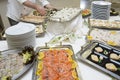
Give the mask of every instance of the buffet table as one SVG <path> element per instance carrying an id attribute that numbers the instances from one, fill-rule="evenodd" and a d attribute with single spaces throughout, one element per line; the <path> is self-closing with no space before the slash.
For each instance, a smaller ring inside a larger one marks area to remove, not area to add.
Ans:
<path id="1" fill-rule="evenodd" d="M 110 77 L 98 71 L 97 71 L 94 69 L 88 66 L 81 62 L 78 62 L 78 64 L 80 68 L 79 68 L 81 73 L 80 73 L 83 79 L 84 80 L 112 80 Z M 85 38 L 84 37 L 82 38 L 77 40 L 74 44 L 72 43 L 73 44 L 69 43 L 63 43 L 66 44 L 71 44 L 74 50 L 74 53 L 77 53 L 81 48 L 81 46 L 85 44 Z M 51 36 L 47 34 L 45 36 L 41 38 L 37 38 L 36 41 L 36 47 L 40 46 L 44 46 L 46 41 L 47 43 L 51 38 Z M 21 79 L 22 80 L 32 80 L 32 72 L 33 68 L 32 68 L 24 75 L 23 76 Z M 0 51 L 8 49 L 7 42 L 5 41 L 0 41 Z"/>
<path id="2" fill-rule="evenodd" d="M 78 74 L 81 74 L 82 79 L 85 80 L 113 80 L 112 77 L 109 76 L 99 71 L 98 71 L 95 69 L 80 61 L 77 61 L 79 66 L 80 73 Z M 75 54 L 79 51 L 81 50 L 81 46 L 82 46 L 86 43 L 85 36 L 86 35 L 82 36 L 82 37 L 77 39 L 74 43 L 64 42 L 63 43 L 63 44 L 67 44 L 72 45 L 73 49 Z M 43 37 L 36 38 L 36 44 L 35 48 L 39 46 L 45 46 L 45 43 L 48 42 L 50 41 L 48 40 L 52 40 L 51 39 L 54 35 L 51 34 L 46 32 L 45 36 Z M 32 80 L 32 74 L 33 68 L 31 68 L 28 72 L 21 77 L 21 80 Z M 2 51 L 8 49 L 7 42 L 5 41 L 0 41 L 0 51 Z M 85 35 L 88 31 L 88 27 L 84 26 L 81 27 L 81 32 L 82 30 Z M 111 17 L 110 19 L 114 20 L 118 20 L 119 19 L 120 21 L 120 17 L 118 16 L 116 17 Z"/>

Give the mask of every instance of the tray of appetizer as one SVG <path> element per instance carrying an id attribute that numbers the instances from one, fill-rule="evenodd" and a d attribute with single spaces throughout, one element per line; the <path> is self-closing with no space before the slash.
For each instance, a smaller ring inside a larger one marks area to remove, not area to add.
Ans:
<path id="1" fill-rule="evenodd" d="M 106 20 L 94 19 L 90 19 L 90 26 L 94 28 L 108 29 L 110 29 L 115 30 L 113 29 L 117 30 L 120 29 L 120 22 L 118 21 L 114 21 Z"/>
<path id="2" fill-rule="evenodd" d="M 38 47 L 37 50 L 38 54 L 37 55 L 37 60 L 35 65 L 33 69 L 33 75 L 32 80 L 45 80 L 43 79 L 48 80 L 80 80 L 80 75 L 76 61 L 74 54 L 74 53 L 71 46 L 69 45 L 63 45 L 61 46 L 45 47 Z"/>
<path id="3" fill-rule="evenodd" d="M 33 64 L 35 60 L 34 59 L 34 55 L 35 53 L 32 47 L 28 46 L 24 47 L 26 48 L 20 49 L 11 49 L 3 51 L 1 51 L 0 56 L 0 80 L 15 80 L 19 78 L 29 70 Z"/>
<path id="4" fill-rule="evenodd" d="M 70 21 L 77 17 L 79 14 L 80 16 L 81 10 L 82 9 L 76 8 L 63 8 L 63 9 L 56 11 L 53 12 L 50 16 L 50 21 L 61 22 L 65 22 Z"/>
<path id="5" fill-rule="evenodd" d="M 89 9 L 85 9 L 81 11 L 83 19 L 84 18 L 86 18 L 90 16 L 91 14 L 91 10 Z"/>
<path id="6" fill-rule="evenodd" d="M 93 28 L 88 35 L 90 36 L 87 36 L 87 40 L 96 40 L 109 44 L 109 45 L 119 47 L 120 45 L 120 37 L 119 39 L 120 35 L 120 31 L 118 30 L 109 30 L 101 29 Z"/>
<path id="7" fill-rule="evenodd" d="M 120 78 L 120 50 L 110 46 L 104 43 L 96 41 L 92 41 L 92 43 L 88 44 L 90 45 L 85 46 L 83 50 L 78 52 L 76 55 L 78 60 L 81 60 L 86 63 L 90 66 L 91 66 L 98 70 L 110 75 L 111 76 L 119 80 Z"/>

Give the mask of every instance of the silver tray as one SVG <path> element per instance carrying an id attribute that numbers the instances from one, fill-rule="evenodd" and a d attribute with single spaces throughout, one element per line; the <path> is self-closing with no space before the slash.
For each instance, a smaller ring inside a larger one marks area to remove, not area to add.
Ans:
<path id="1" fill-rule="evenodd" d="M 11 77 L 12 80 L 17 80 L 18 79 L 23 75 L 31 68 L 35 61 L 34 59 L 33 62 L 29 64 L 25 65 L 23 63 L 23 68 L 18 71 L 17 74 L 15 74 L 12 76 Z M 9 54 L 13 55 L 11 54 L 18 54 L 18 56 L 20 51 L 21 53 L 21 49 L 11 49 L 3 51 L 2 52 L 1 50 L 0 55 L 5 56 L 9 55 Z M 7 76 L 9 76 L 8 74 Z"/>
<path id="2" fill-rule="evenodd" d="M 46 46 L 42 47 L 37 47 L 36 51 L 37 53 L 43 51 L 51 49 L 49 48 L 56 49 L 69 49 L 73 51 L 72 46 L 70 45 L 56 45 L 58 46 L 50 47 Z M 37 80 L 38 76 L 36 74 L 37 67 L 38 61 L 38 59 L 37 59 L 35 64 L 33 68 L 32 79 L 33 80 Z M 82 79 L 78 66 L 75 68 L 75 70 L 77 73 L 77 77 L 81 80 L 82 80 Z M 76 59 L 74 53 L 74 51 L 73 54 L 72 59 L 75 60 L 76 63 Z"/>
<path id="3" fill-rule="evenodd" d="M 34 21 L 25 20 L 24 18 L 20 18 L 20 21 L 23 22 L 35 24 L 39 25 L 37 24 L 41 24 L 47 21 L 47 19 L 45 17 L 43 21 L 37 21 L 37 22 L 33 20 Z M 35 16 L 35 17 L 39 17 L 40 16 Z M 34 20 L 34 16 L 33 18 Z M 29 16 L 28 15 L 28 17 L 29 17 Z"/>
<path id="4" fill-rule="evenodd" d="M 120 47 L 119 43 L 120 44 L 119 40 L 120 41 L 120 39 L 118 37 L 119 33 L 120 35 L 120 30 L 115 30 L 101 29 L 95 28 L 91 28 L 89 31 L 88 36 L 93 37 L 91 38 L 93 39 L 89 40 L 89 39 L 87 36 L 86 39 L 88 41 L 90 41 L 92 40 L 95 41 L 99 41 L 107 44 L 111 46 L 113 46 L 119 48 Z M 98 32 L 98 36 L 97 34 Z M 104 33 L 104 34 L 103 35 L 103 33 Z M 95 36 L 95 34 L 96 34 L 96 35 Z M 104 37 L 103 38 L 103 36 L 104 36 Z M 114 37 L 114 38 L 113 39 L 113 37 Z"/>
<path id="5" fill-rule="evenodd" d="M 96 41 L 92 41 L 92 43 L 86 45 L 86 47 L 85 45 L 83 49 L 76 54 L 78 60 L 85 62 L 88 66 L 95 68 L 95 69 L 111 76 L 119 80 L 120 78 L 120 70 L 116 71 L 115 72 L 110 70 L 106 69 L 105 64 L 109 63 L 113 63 L 114 64 L 118 67 L 120 68 L 120 60 L 118 61 L 114 60 L 109 57 L 111 53 L 112 52 L 116 51 L 119 53 L 116 53 L 120 55 L 120 50 L 110 46 L 104 43 Z M 92 60 L 91 55 L 93 55 L 93 54 L 98 56 L 98 59 L 101 55 L 103 58 L 104 59 L 100 62 L 94 62 L 96 61 Z M 102 47 L 103 51 L 106 51 L 104 50 L 108 51 L 108 54 L 105 55 L 104 52 L 99 53 L 101 52 L 96 52 L 95 49 L 97 47 Z"/>
<path id="6" fill-rule="evenodd" d="M 90 22 L 90 27 L 93 28 L 103 29 L 110 30 L 120 30 L 119 22 L 120 24 L 119 20 L 112 21 L 106 20 L 99 20 L 99 18 L 97 23 L 99 24 L 99 25 L 95 25 L 97 26 L 91 24 L 91 19 Z M 112 24 L 109 24 L 113 22 L 114 24 L 114 28 Z M 103 23 L 102 24 L 101 27 L 99 23 Z M 97 21 L 97 19 L 92 19 L 95 20 Z M 93 20 L 92 23 L 95 23 Z M 115 25 L 115 23 L 116 23 L 116 24 Z M 111 27 L 111 25 L 112 25 L 112 26 Z M 108 22 L 109 22 L 109 23 L 108 23 Z"/>

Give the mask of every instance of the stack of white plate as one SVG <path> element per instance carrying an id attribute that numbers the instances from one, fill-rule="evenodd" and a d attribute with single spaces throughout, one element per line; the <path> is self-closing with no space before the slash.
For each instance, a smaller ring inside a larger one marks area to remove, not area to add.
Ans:
<path id="1" fill-rule="evenodd" d="M 34 48 L 36 41 L 36 36 L 35 29 L 35 25 L 27 23 L 20 22 L 20 23 L 17 24 L 17 25 L 10 27 L 7 29 L 6 28 L 5 35 L 6 33 L 6 38 L 8 45 L 9 48 L 22 48 L 26 46 L 33 46 Z"/>
<path id="2" fill-rule="evenodd" d="M 107 20 L 109 19 L 110 13 L 111 3 L 106 1 L 93 1 L 92 4 L 91 8 L 92 6 L 91 10 L 92 8 L 92 18 L 96 19 L 100 19 Z"/>

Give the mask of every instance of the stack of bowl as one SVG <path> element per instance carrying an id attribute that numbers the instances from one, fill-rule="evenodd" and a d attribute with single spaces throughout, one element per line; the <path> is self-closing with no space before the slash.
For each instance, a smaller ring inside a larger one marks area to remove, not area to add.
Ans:
<path id="1" fill-rule="evenodd" d="M 109 19 L 110 13 L 111 3 L 106 1 L 93 1 L 92 4 L 91 8 L 92 10 L 92 18 L 96 19 L 100 19 L 107 20 Z"/>
<path id="2" fill-rule="evenodd" d="M 6 28 L 5 35 L 6 33 L 6 38 L 8 45 L 9 48 L 22 48 L 26 46 L 30 46 L 29 45 L 34 47 L 36 42 L 36 36 L 35 29 L 35 25 L 27 23 L 23 23 L 21 22 L 16 25 L 11 27 L 10 26 L 7 30 Z"/>

